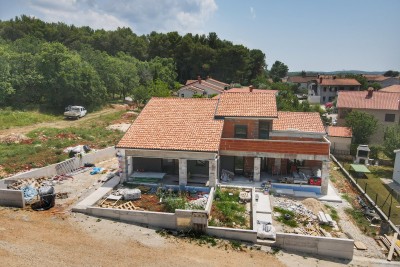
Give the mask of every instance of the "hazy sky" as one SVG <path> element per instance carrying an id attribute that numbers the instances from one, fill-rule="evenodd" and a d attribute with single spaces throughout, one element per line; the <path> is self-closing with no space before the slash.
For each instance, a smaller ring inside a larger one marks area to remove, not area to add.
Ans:
<path id="1" fill-rule="evenodd" d="M 23 14 L 34 16 L 48 22 L 60 21 L 78 26 L 87 25 L 93 28 L 115 29 L 124 26 L 129 26 L 138 34 L 147 34 L 154 30 L 160 32 L 177 31 L 182 34 L 190 32 L 204 34 L 215 32 L 221 38 L 256 49 L 262 50 L 266 55 L 267 65 L 271 66 L 275 60 L 280 60 L 289 66 L 290 71 L 311 70 L 321 71 L 348 70 L 383 71 L 390 69 L 400 70 L 400 0 L 238 0 L 15 0 L 11 1 L 0 0 L 0 20 L 7 20 Z"/>

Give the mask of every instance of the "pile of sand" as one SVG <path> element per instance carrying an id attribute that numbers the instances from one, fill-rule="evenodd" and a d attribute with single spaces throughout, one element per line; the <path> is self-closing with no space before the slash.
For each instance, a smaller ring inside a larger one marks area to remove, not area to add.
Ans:
<path id="1" fill-rule="evenodd" d="M 311 211 L 316 215 L 317 215 L 320 210 L 321 212 L 321 210 L 325 212 L 326 210 L 326 206 L 325 208 L 324 204 L 317 200 L 313 198 L 308 198 L 301 201 L 304 206 Z"/>

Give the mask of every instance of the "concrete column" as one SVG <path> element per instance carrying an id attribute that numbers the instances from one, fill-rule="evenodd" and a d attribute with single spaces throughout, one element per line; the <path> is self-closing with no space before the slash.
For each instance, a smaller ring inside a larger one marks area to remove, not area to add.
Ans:
<path id="1" fill-rule="evenodd" d="M 261 158 L 259 158 L 255 157 L 254 160 L 254 168 L 253 179 L 255 182 L 259 182 L 260 180 L 260 176 L 261 162 Z"/>
<path id="2" fill-rule="evenodd" d="M 322 179 L 321 184 L 321 193 L 322 195 L 326 195 L 328 191 L 329 177 L 330 177 L 329 170 L 329 161 L 324 161 L 322 162 L 321 179 Z"/>
<path id="3" fill-rule="evenodd" d="M 125 150 L 122 149 L 117 152 L 117 154 L 119 166 L 120 182 L 121 183 L 127 181 L 128 175 L 128 161 L 126 156 L 125 155 Z"/>
<path id="4" fill-rule="evenodd" d="M 187 185 L 188 174 L 187 167 L 187 160 L 185 159 L 179 159 L 179 185 Z"/>
<path id="5" fill-rule="evenodd" d="M 133 172 L 133 157 L 129 156 L 127 158 L 128 167 L 127 165 L 127 174 L 128 176 L 132 174 Z"/>
<path id="6" fill-rule="evenodd" d="M 218 179 L 218 167 L 217 169 L 218 163 L 218 159 L 212 159 L 214 160 L 209 160 L 209 186 L 212 187 L 216 186 Z"/>

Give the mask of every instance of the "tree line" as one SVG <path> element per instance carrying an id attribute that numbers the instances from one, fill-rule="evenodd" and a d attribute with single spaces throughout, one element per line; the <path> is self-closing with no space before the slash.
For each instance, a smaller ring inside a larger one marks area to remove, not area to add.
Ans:
<path id="1" fill-rule="evenodd" d="M 7 21 L 0 21 L 0 37 L 6 40 L 13 41 L 29 36 L 48 42 L 58 42 L 71 50 L 80 51 L 89 47 L 115 57 L 121 52 L 140 61 L 149 61 L 157 58 L 171 58 L 176 65 L 177 80 L 182 83 L 189 79 L 194 79 L 199 75 L 203 77 L 209 76 L 227 83 L 238 83 L 247 85 L 259 75 L 264 75 L 266 70 L 265 54 L 261 50 L 255 49 L 249 49 L 242 45 L 238 45 L 226 40 L 221 40 L 216 33 L 210 33 L 206 35 L 193 34 L 189 33 L 182 36 L 176 32 L 162 33 L 152 32 L 146 35 L 137 35 L 129 28 L 119 28 L 113 31 L 95 30 L 88 27 L 78 27 L 59 22 L 55 23 L 47 23 L 32 17 L 23 15 Z"/>

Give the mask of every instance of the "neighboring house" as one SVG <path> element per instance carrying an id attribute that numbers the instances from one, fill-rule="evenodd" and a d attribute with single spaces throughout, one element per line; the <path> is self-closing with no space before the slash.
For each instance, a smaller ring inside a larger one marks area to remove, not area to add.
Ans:
<path id="1" fill-rule="evenodd" d="M 184 98 L 192 98 L 193 96 L 194 95 L 209 96 L 222 93 L 223 91 L 228 89 L 230 85 L 213 79 L 209 77 L 206 78 L 208 79 L 202 80 L 200 76 L 199 75 L 197 80 L 189 80 L 187 81 L 185 86 L 181 87 L 177 92 L 178 96 Z"/>
<path id="2" fill-rule="evenodd" d="M 332 102 L 337 96 L 339 91 L 360 91 L 360 84 L 356 79 L 348 78 L 338 78 L 335 76 L 320 76 L 315 80 L 310 82 L 308 86 L 308 101 L 311 103 L 317 103 L 324 104 L 328 102 Z"/>
<path id="3" fill-rule="evenodd" d="M 399 85 L 400 83 L 400 78 L 398 77 L 386 77 L 382 75 L 364 75 L 364 76 L 367 80 L 369 84 L 377 83 L 377 84 L 381 85 L 381 88 L 384 88 L 393 85 Z"/>
<path id="4" fill-rule="evenodd" d="M 396 93 L 400 93 L 400 85 L 393 85 L 386 87 L 379 90 L 379 92 L 387 92 Z"/>
<path id="5" fill-rule="evenodd" d="M 232 172 L 236 175 L 253 177 L 254 181 L 261 181 L 261 174 L 270 175 L 277 174 L 291 176 L 294 167 L 298 166 L 309 172 L 319 170 L 322 178 L 322 186 L 317 188 L 322 195 L 327 193 L 329 174 L 329 141 L 325 138 L 326 132 L 318 113 L 290 112 L 277 112 L 275 94 L 265 93 L 247 92 L 245 93 L 222 93 L 219 99 L 194 98 L 190 99 L 174 98 L 152 98 L 117 145 L 121 153 L 122 181 L 126 181 L 136 169 L 152 172 L 161 172 L 176 177 L 173 183 L 181 185 L 195 182 L 214 186 L 218 184 L 222 169 Z"/>
<path id="6" fill-rule="evenodd" d="M 328 138 L 331 143 L 331 153 L 337 155 L 349 155 L 350 153 L 351 146 L 352 140 L 352 132 L 351 128 L 347 127 L 330 126 L 328 129 Z"/>
<path id="7" fill-rule="evenodd" d="M 289 76 L 287 80 L 287 82 L 291 83 L 296 84 L 299 86 L 299 89 L 308 89 L 308 86 L 311 81 L 316 80 L 317 80 L 318 76 L 316 75 L 312 75 L 310 76 Z"/>
<path id="8" fill-rule="evenodd" d="M 393 174 L 393 180 L 400 184 L 400 149 L 396 149 L 398 150 L 394 150 L 395 156 L 396 154 L 395 160 Z"/>
<path id="9" fill-rule="evenodd" d="M 355 110 L 371 114 L 377 119 L 378 119 L 379 125 L 377 132 L 371 137 L 371 143 L 383 143 L 384 131 L 388 126 L 398 124 L 400 123 L 400 93 L 394 93 L 375 91 L 369 89 L 368 91 L 352 92 L 339 92 L 337 104 L 338 112 L 338 125 L 344 125 L 347 114 L 352 111 Z"/>

